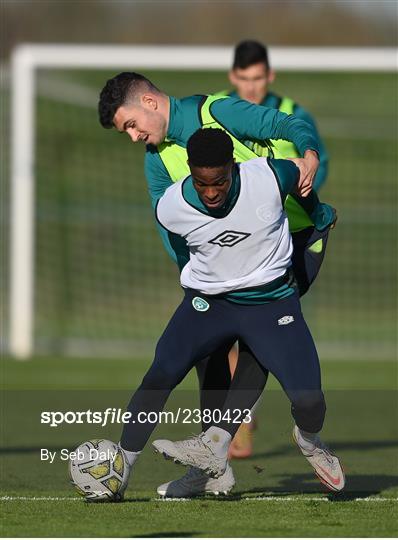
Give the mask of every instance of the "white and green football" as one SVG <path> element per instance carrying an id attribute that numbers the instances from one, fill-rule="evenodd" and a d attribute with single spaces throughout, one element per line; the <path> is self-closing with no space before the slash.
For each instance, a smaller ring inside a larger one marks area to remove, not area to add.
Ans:
<path id="1" fill-rule="evenodd" d="M 114 442 L 103 439 L 92 439 L 80 445 L 71 456 L 69 463 L 69 469 L 71 481 L 80 495 L 84 497 L 88 502 L 116 502 L 122 500 L 128 482 L 129 468 L 122 450 Z"/>

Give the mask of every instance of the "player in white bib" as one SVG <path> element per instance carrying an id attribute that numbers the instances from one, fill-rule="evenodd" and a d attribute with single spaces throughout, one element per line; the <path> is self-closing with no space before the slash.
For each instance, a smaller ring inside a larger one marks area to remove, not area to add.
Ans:
<path id="1" fill-rule="evenodd" d="M 270 371 L 278 379 L 291 402 L 295 440 L 323 483 L 336 492 L 343 489 L 345 481 L 339 459 L 328 450 L 319 438 L 326 410 L 321 384 L 319 361 L 313 340 L 303 317 L 291 267 L 292 242 L 283 205 L 287 193 L 294 191 L 299 177 L 298 168 L 290 161 L 259 158 L 238 165 L 234 164 L 232 140 L 220 129 L 198 130 L 189 140 L 187 148 L 191 175 L 170 187 L 159 201 L 156 210 L 157 219 L 168 234 L 180 239 L 189 249 L 190 259 L 181 273 L 181 282 L 185 295 L 158 343 L 154 362 L 127 407 L 134 421 L 140 412 L 160 412 L 171 391 L 198 361 L 221 346 L 228 346 L 238 339 L 253 352 L 261 369 Z M 162 440 L 153 442 L 155 449 L 178 462 L 203 470 L 211 477 L 228 477 L 227 447 L 240 425 L 222 414 L 221 419 L 197 437 L 177 442 Z M 153 431 L 155 424 L 131 422 L 123 430 L 121 445 L 132 466 Z M 233 382 L 222 412 L 240 409 L 242 422 L 262 391 L 245 393 Z M 330 206 L 320 203 L 315 193 L 308 198 L 308 209 L 318 228 L 329 227 L 335 220 L 335 212 Z"/>
<path id="2" fill-rule="evenodd" d="M 185 239 L 190 250 L 190 260 L 182 270 L 180 279 L 183 288 L 190 288 L 209 295 L 216 295 L 269 283 L 285 274 L 291 264 L 292 242 L 278 184 L 275 180 L 275 176 L 267 160 L 263 158 L 257 158 L 236 166 L 236 171 L 240 176 L 240 191 L 234 206 L 221 220 L 190 204 L 184 196 L 184 182 L 180 182 L 169 188 L 159 202 L 157 209 L 157 219 L 163 227 Z M 234 247 L 243 242 L 239 248 Z"/>

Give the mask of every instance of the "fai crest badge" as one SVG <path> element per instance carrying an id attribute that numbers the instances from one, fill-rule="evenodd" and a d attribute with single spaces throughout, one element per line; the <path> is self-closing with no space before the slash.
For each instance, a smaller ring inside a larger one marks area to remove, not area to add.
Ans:
<path id="1" fill-rule="evenodd" d="M 294 322 L 294 317 L 291 315 L 287 315 L 279 319 L 278 320 L 278 325 L 287 325 L 293 322 Z"/>
<path id="2" fill-rule="evenodd" d="M 194 297 L 192 301 L 192 305 L 194 308 L 196 310 L 200 312 L 204 312 L 208 310 L 210 306 L 208 302 L 203 299 L 199 297 Z"/>

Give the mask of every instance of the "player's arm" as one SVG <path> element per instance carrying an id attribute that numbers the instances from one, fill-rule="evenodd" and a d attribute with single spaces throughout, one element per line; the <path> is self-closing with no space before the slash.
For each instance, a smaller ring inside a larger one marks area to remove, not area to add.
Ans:
<path id="1" fill-rule="evenodd" d="M 164 194 L 167 188 L 174 184 L 173 183 L 155 147 L 148 145 L 145 157 L 145 162 L 144 167 L 152 206 L 155 210 L 159 200 Z M 178 265 L 180 272 L 189 259 L 189 252 L 184 239 L 167 231 L 157 220 L 157 228 L 164 246 L 167 252 L 173 260 Z"/>
<path id="2" fill-rule="evenodd" d="M 241 140 L 285 139 L 294 143 L 302 158 L 296 158 L 295 163 L 300 171 L 300 178 L 298 188 L 302 196 L 308 195 L 311 190 L 312 183 L 319 164 L 319 148 L 316 133 L 311 125 L 292 115 L 288 115 L 279 111 L 250 103 L 243 100 L 230 98 L 215 101 L 211 107 L 211 114 L 235 136 Z"/>
<path id="3" fill-rule="evenodd" d="M 334 224 L 336 220 L 336 210 L 329 205 L 320 202 L 317 193 L 312 189 L 307 197 L 302 197 L 297 194 L 297 189 L 300 173 L 296 165 L 291 160 L 273 159 L 269 159 L 268 162 L 277 180 L 283 203 L 288 195 L 292 196 L 308 214 L 313 222 L 317 230 L 321 231 Z"/>
<path id="4" fill-rule="evenodd" d="M 148 187 L 152 207 L 155 208 L 157 202 L 164 194 L 167 188 L 174 184 L 166 168 L 163 163 L 155 146 L 147 145 L 146 150 L 144 164 L 144 169 Z"/>
<path id="5" fill-rule="evenodd" d="M 300 106 L 296 105 L 294 109 L 294 115 L 303 120 L 312 126 L 315 134 L 316 134 L 319 150 L 319 167 L 316 173 L 313 183 L 313 188 L 317 193 L 319 190 L 325 182 L 327 177 L 328 171 L 329 156 L 328 156 L 326 148 L 317 128 L 316 123 L 314 119 L 309 112 L 304 109 Z"/>
<path id="6" fill-rule="evenodd" d="M 174 261 L 178 266 L 180 273 L 189 260 L 189 250 L 187 246 L 186 240 L 180 236 L 165 229 L 161 224 L 157 223 L 158 229 L 164 245 L 167 251 Z"/>
<path id="7" fill-rule="evenodd" d="M 163 220 L 159 211 L 159 205 L 162 201 L 162 196 L 157 202 L 154 211 L 158 229 L 165 247 L 169 254 L 178 265 L 180 273 L 189 260 L 189 249 L 186 240 L 179 235 L 169 230 Z"/>

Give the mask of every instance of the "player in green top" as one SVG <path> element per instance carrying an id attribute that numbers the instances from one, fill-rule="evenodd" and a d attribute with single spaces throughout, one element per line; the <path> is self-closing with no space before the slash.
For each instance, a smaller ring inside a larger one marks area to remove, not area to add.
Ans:
<path id="1" fill-rule="evenodd" d="M 317 129 L 316 123 L 310 113 L 290 98 L 278 95 L 271 91 L 270 87 L 275 79 L 275 71 L 271 68 L 267 48 L 259 42 L 248 40 L 239 43 L 235 48 L 233 64 L 229 74 L 229 79 L 234 89 L 230 91 L 224 91 L 217 94 L 243 99 L 255 104 L 278 110 L 285 113 L 294 115 L 312 126 L 317 139 L 320 163 L 312 187 L 318 192 L 326 180 L 328 171 L 328 157 L 326 149 Z M 280 140 L 272 140 L 273 152 L 275 158 L 285 158 L 296 157 L 300 155 L 298 150 L 292 142 Z"/>
<path id="2" fill-rule="evenodd" d="M 146 145 L 145 172 L 153 207 L 171 184 L 189 174 L 186 147 L 189 137 L 202 126 L 223 127 L 233 139 L 235 161 L 240 162 L 256 157 L 256 153 L 246 144 L 248 140 L 255 143 L 261 142 L 265 147 L 269 139 L 282 139 L 292 141 L 301 155 L 293 160 L 301 172 L 297 191 L 305 198 L 294 195 L 286 200 L 285 206 L 290 205 L 288 213 L 291 230 L 306 230 L 312 232 L 317 230 L 316 217 L 309 215 L 308 208 L 312 208 L 316 195 L 311 187 L 319 164 L 319 151 L 317 137 L 311 125 L 294 116 L 233 98 L 195 96 L 179 99 L 169 96 L 140 74 L 125 72 L 114 77 L 107 82 L 100 95 L 99 112 L 101 125 L 106 128 L 114 128 L 129 135 L 133 142 L 142 142 Z M 200 383 L 202 408 L 222 410 L 231 382 L 228 360 L 228 350 L 219 350 L 212 357 L 204 359 L 197 369 Z M 242 349 L 237 369 L 234 375 L 234 387 L 255 390 L 265 385 L 266 375 L 260 370 L 250 351 Z M 175 238 L 163 230 L 161 234 L 165 247 L 181 269 L 189 261 L 189 252 L 183 240 Z M 184 483 L 185 492 L 179 491 L 179 496 L 189 496 L 196 493 L 200 471 Z M 214 483 L 210 485 L 202 481 L 201 492 L 220 491 Z M 203 430 L 208 426 L 204 421 Z"/>
<path id="3" fill-rule="evenodd" d="M 243 99 L 255 104 L 278 110 L 285 113 L 294 115 L 312 125 L 317 138 L 320 163 L 312 187 L 318 192 L 326 180 L 328 169 L 328 156 L 323 142 L 317 130 L 315 122 L 311 115 L 303 108 L 288 97 L 277 95 L 269 89 L 275 78 L 275 73 L 270 64 L 267 48 L 261 43 L 251 40 L 244 40 L 235 47 L 233 64 L 229 74 L 229 78 L 234 90 L 220 92 L 216 95 Z M 232 442 L 229 451 L 230 458 L 245 458 L 250 456 L 252 452 L 252 444 L 253 430 L 256 425 L 256 419 L 249 423 L 243 423 Z M 292 142 L 281 140 L 272 140 L 272 147 L 274 158 L 288 158 L 300 156 L 298 149 Z M 296 245 L 296 255 L 303 253 L 302 244 L 307 245 L 308 239 L 304 231 L 293 234 L 293 240 Z M 320 252 L 320 256 L 315 255 L 315 260 L 321 264 L 324 254 L 328 234 L 326 231 L 324 239 L 316 237 L 312 245 L 317 241 Z M 257 155 L 268 155 L 268 148 L 257 142 L 246 141 L 247 145 L 254 149 Z M 237 363 L 237 354 L 231 351 L 229 359 L 231 373 L 233 376 Z M 307 259 L 311 257 L 311 252 L 307 252 Z M 313 272 L 318 271 L 314 267 Z"/>

